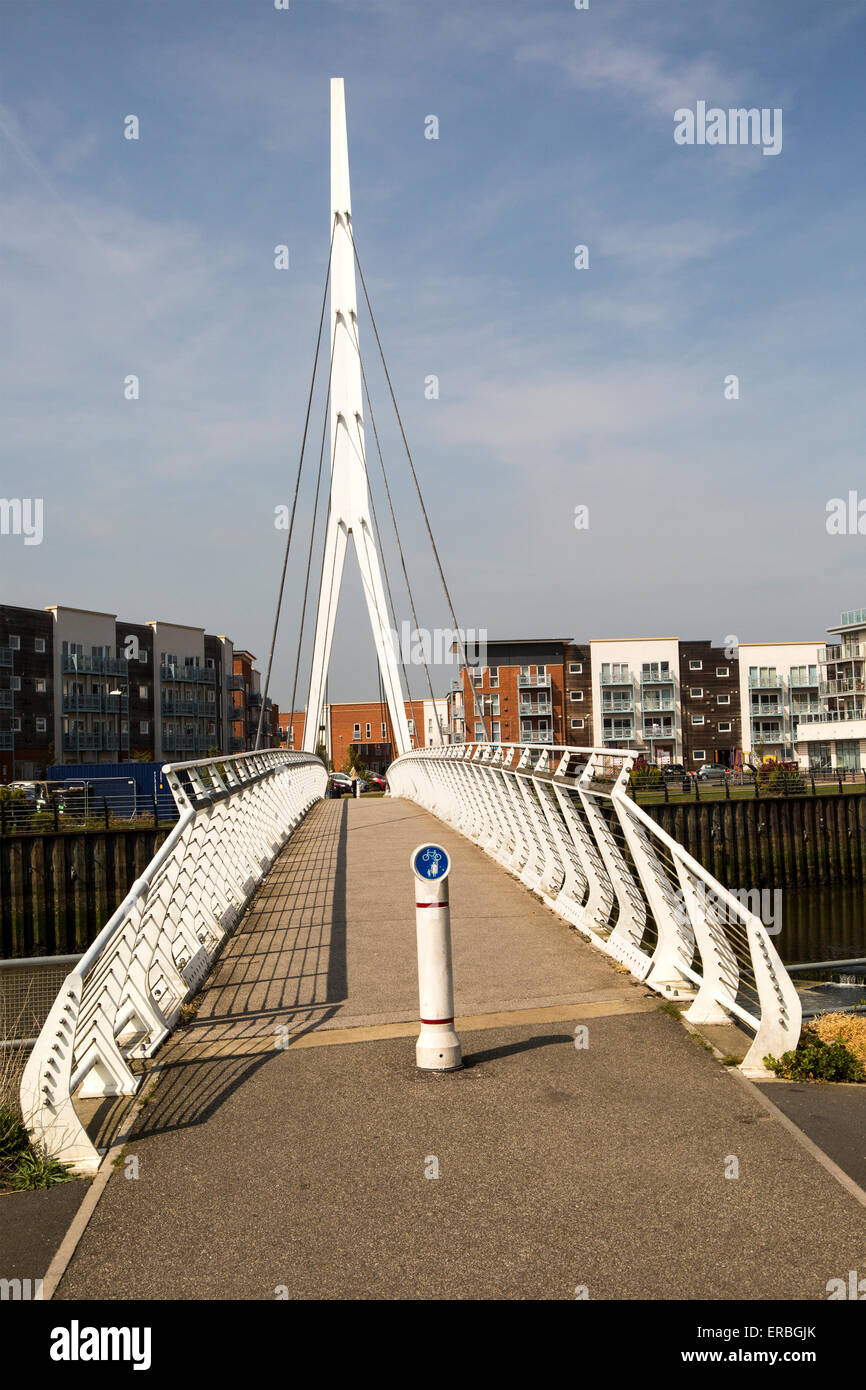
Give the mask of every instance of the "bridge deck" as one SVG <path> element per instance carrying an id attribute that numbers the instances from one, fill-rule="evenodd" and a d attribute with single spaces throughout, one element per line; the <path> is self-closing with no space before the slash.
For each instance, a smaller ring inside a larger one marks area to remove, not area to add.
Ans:
<path id="1" fill-rule="evenodd" d="M 647 994 L 475 848 L 409 802 L 386 800 L 324 802 L 313 810 L 277 863 L 201 997 L 197 1016 L 159 1055 L 157 1087 L 128 1148 L 141 1162 L 138 1181 L 114 1174 L 55 1297 L 270 1298 L 284 1285 L 291 1297 L 373 1297 L 572 1298 L 580 1285 L 594 1298 L 822 1298 L 828 1281 L 863 1265 L 866 1210 L 762 1107 L 754 1092 L 710 1058 Z M 449 1076 L 419 1074 L 414 1066 L 417 1007 L 410 849 L 431 837 L 451 851 L 456 1008 L 467 1067 Z M 577 1022 L 589 1026 L 589 1048 L 572 1046 Z M 730 1155 L 739 1159 L 739 1178 L 724 1177 Z M 288 1029 L 289 1048 L 276 1048 L 280 1028 Z"/>

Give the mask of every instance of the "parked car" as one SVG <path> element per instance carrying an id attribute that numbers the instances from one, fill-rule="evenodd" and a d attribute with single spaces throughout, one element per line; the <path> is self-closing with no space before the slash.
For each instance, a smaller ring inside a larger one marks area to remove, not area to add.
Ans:
<path id="1" fill-rule="evenodd" d="M 698 771 L 698 779 L 701 781 L 716 782 L 722 784 L 727 780 L 727 774 L 728 770 L 723 764 L 703 762 Z"/>
<path id="2" fill-rule="evenodd" d="M 662 770 L 665 777 L 670 778 L 680 779 L 687 776 L 685 768 L 682 764 L 676 763 L 668 763 L 663 766 Z"/>
<path id="3" fill-rule="evenodd" d="M 343 772 L 333 772 L 331 775 L 331 780 L 335 783 L 340 783 L 341 785 L 351 789 L 352 779 L 349 775 Z"/>
<path id="4" fill-rule="evenodd" d="M 387 790 L 387 781 L 385 777 L 371 772 L 369 775 L 369 781 L 373 789 L 383 791 Z"/>

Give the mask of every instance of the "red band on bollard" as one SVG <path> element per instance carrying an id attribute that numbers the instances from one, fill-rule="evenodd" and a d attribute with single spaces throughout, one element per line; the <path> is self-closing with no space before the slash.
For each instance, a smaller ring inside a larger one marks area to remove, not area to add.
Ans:
<path id="1" fill-rule="evenodd" d="M 420 1019 L 421 1023 L 427 1025 L 446 1024 L 453 1023 L 454 1021 L 453 1017 L 449 1018 L 441 1019 Z"/>
<path id="2" fill-rule="evenodd" d="M 445 907 L 449 905 L 448 903 L 438 902 L 434 902 L 422 903 L 416 902 L 416 908 L 432 908 Z"/>

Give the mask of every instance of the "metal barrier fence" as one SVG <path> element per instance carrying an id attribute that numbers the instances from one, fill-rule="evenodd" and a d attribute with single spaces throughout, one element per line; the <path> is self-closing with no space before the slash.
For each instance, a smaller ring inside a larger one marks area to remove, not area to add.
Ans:
<path id="1" fill-rule="evenodd" d="M 98 830 L 135 825 L 153 825 L 175 821 L 177 817 L 177 806 L 157 805 L 157 797 L 144 797 L 135 791 L 123 792 L 113 791 L 107 795 L 90 787 L 64 793 L 56 792 L 39 802 L 13 797 L 0 799 L 0 835 L 27 833 L 41 834 L 62 831 Z"/>
<path id="2" fill-rule="evenodd" d="M 685 1017 L 697 1024 L 739 1022 L 756 1035 L 740 1067 L 748 1075 L 765 1076 L 764 1056 L 779 1055 L 798 1043 L 802 1017 L 799 996 L 762 923 L 628 797 L 630 771 L 639 755 L 636 751 L 518 745 L 468 744 L 403 754 L 387 771 L 391 793 L 417 802 L 472 840 L 600 948 L 666 999 L 691 1001 Z"/>
<path id="3" fill-rule="evenodd" d="M 20 1088 L 21 1112 L 35 1142 L 82 1172 L 95 1172 L 100 1158 L 76 1112 L 73 1098 L 134 1094 L 140 1081 L 128 1063 L 152 1056 L 176 1024 L 183 1003 L 198 990 L 227 937 L 231 935 L 258 885 L 309 808 L 324 795 L 328 775 L 320 759 L 306 754 L 271 750 L 168 766 L 164 770 L 180 813 L 180 820 L 91 947 L 64 980 L 26 1066 Z"/>

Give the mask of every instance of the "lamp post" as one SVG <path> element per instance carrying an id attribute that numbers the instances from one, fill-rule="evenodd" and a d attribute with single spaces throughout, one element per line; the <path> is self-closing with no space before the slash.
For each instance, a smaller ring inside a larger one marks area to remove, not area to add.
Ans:
<path id="1" fill-rule="evenodd" d="M 122 718 L 123 706 L 122 701 L 125 693 L 127 701 L 127 719 L 128 723 L 127 740 L 129 748 L 130 733 L 129 722 L 129 700 L 128 696 L 129 688 L 129 682 L 127 678 L 125 691 L 118 687 L 108 693 L 111 698 L 118 697 L 121 701 L 118 713 L 118 733 L 117 737 L 118 753 L 118 764 L 122 763 L 122 748 L 121 744 Z"/>

